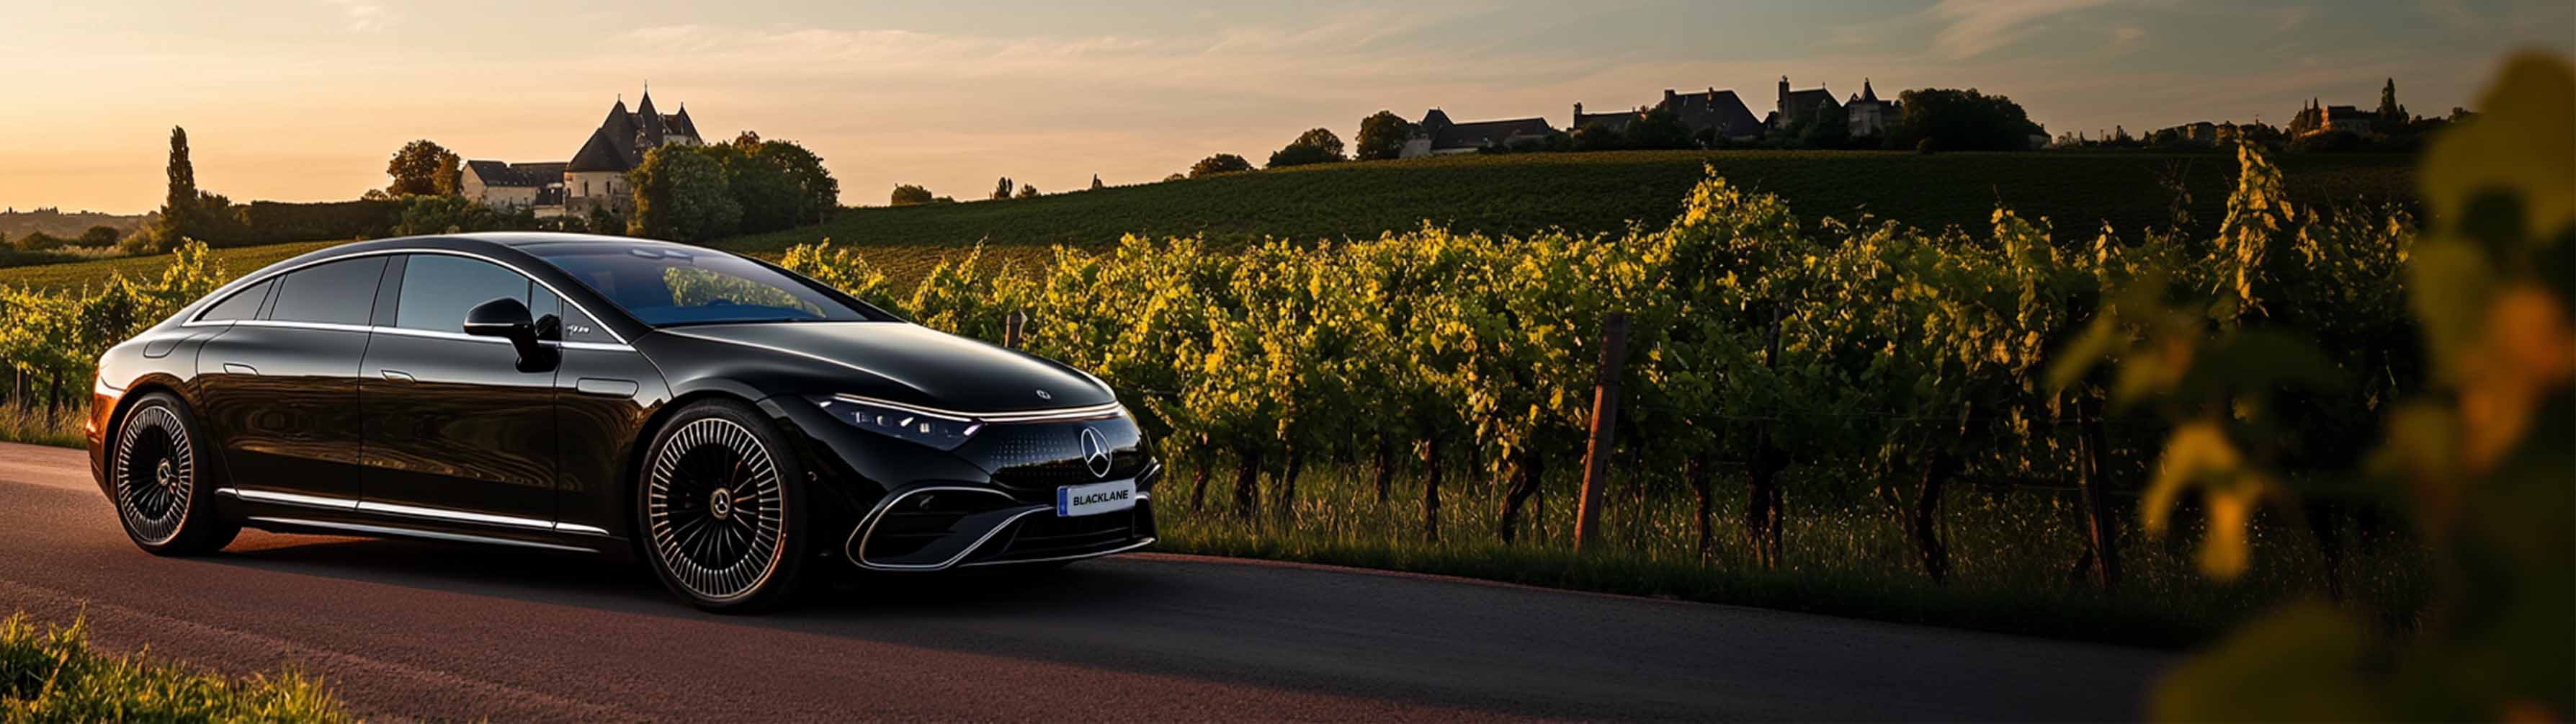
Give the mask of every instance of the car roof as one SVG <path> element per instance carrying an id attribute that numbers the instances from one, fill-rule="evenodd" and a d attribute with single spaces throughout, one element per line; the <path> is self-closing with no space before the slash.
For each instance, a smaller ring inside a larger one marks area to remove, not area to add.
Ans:
<path id="1" fill-rule="evenodd" d="M 445 238 L 486 242 L 511 247 L 519 247 L 540 244 L 575 244 L 613 246 L 686 246 L 664 241 L 617 236 L 562 232 L 477 232 L 439 235 L 433 238 Z"/>

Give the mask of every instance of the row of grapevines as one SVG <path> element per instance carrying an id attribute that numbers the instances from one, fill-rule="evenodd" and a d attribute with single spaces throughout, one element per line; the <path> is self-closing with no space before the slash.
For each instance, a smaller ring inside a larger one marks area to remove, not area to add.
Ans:
<path id="1" fill-rule="evenodd" d="M 2394 209 L 2311 210 L 2286 204 L 2277 168 L 2252 147 L 2240 151 L 2243 173 L 2215 239 L 2159 231 L 2128 242 L 2107 227 L 2086 238 L 2058 239 L 2048 225 L 1999 209 L 1983 235 L 1870 221 L 1803 226 L 1782 199 L 1707 178 L 1671 224 L 1613 235 L 1480 235 L 1431 226 L 1370 240 L 1305 245 L 1274 241 L 1221 251 L 1196 238 L 1127 238 L 1103 253 L 1061 248 L 1036 269 L 991 268 L 977 252 L 944 262 L 904 296 L 854 248 L 818 244 L 790 250 L 785 264 L 945 330 L 999 341 L 1013 312 L 1029 314 L 1028 349 L 1100 373 L 1180 455 L 1202 462 L 1190 503 L 1201 504 L 1210 462 L 1234 464 L 1235 513 L 1252 519 L 1262 507 L 1256 484 L 1266 472 L 1283 500 L 1308 459 L 1369 460 L 1382 472 L 1396 450 L 1432 459 L 1423 503 L 1425 534 L 1438 536 L 1441 470 L 1463 464 L 1504 490 L 1500 537 L 1513 538 L 1525 500 L 1583 456 L 1604 317 L 1630 315 L 1619 439 L 1632 462 L 1621 474 L 1685 480 L 1705 501 L 1716 469 L 1739 469 L 1749 486 L 1748 525 L 1756 550 L 1776 550 L 1785 505 L 1780 480 L 1794 468 L 1877 492 L 1908 522 L 1927 573 L 1938 579 L 1949 568 L 1937 525 L 1943 485 L 1964 476 L 2073 483 L 2087 491 L 2094 530 L 2108 529 L 2103 486 L 2133 487 L 2152 461 L 2161 417 L 2111 404 L 2139 380 L 2097 371 L 2046 384 L 2052 352 L 2105 333 L 2096 320 L 2144 274 L 2225 298 L 2198 322 L 2227 327 L 2295 323 L 2336 330 L 2331 360 L 2247 360 L 2255 364 L 2313 361 L 2325 367 L 2318 414 L 2292 433 L 2305 456 L 2352 460 L 2379 398 L 2422 377 L 2408 351 L 2398 265 L 2413 237 L 2413 221 Z M 2097 579 L 2110 584 L 2118 555 L 2099 531 L 2087 548 Z"/>

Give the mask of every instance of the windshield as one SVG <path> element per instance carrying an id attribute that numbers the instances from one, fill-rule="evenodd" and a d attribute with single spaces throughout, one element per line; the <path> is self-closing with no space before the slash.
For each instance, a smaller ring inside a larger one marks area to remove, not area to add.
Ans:
<path id="1" fill-rule="evenodd" d="M 650 245 L 582 244 L 534 244 L 523 248 L 554 265 L 643 322 L 656 327 L 722 323 L 824 321 L 884 321 L 889 318 L 864 307 L 854 307 L 825 294 L 790 276 L 730 254 L 711 250 Z"/>

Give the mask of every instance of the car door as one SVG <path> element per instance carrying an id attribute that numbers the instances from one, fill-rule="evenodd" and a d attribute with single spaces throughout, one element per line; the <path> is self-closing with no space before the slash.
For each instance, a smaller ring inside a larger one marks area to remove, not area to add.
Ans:
<path id="1" fill-rule="evenodd" d="M 261 284 L 275 286 L 256 316 L 229 321 L 230 327 L 206 342 L 198 355 L 199 410 L 220 441 L 233 485 L 241 490 L 295 493 L 329 499 L 321 502 L 349 502 L 358 499 L 363 441 L 359 433 L 357 376 L 369 339 L 368 325 L 387 258 L 371 256 L 322 263 L 293 270 Z M 230 299 L 209 308 L 208 316 L 235 316 L 247 302 Z"/>
<path id="2" fill-rule="evenodd" d="M 529 303 L 533 282 L 514 270 L 475 257 L 416 252 L 398 261 L 397 284 L 386 291 L 358 381 L 367 450 L 363 505 L 374 511 L 488 524 L 538 526 L 554 520 L 557 443 L 554 363 L 523 369 L 516 349 L 505 339 L 465 335 L 461 323 L 473 306 L 502 297 Z"/>

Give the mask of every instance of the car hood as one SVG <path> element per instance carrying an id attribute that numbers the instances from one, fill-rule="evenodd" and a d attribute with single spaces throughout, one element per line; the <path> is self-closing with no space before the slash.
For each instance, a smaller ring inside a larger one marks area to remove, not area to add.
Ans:
<path id="1" fill-rule="evenodd" d="M 648 337 L 693 344 L 664 344 L 670 355 L 692 357 L 695 364 L 718 367 L 710 373 L 744 379 L 772 394 L 848 393 L 903 403 L 969 412 L 1004 412 L 1097 405 L 1116 401 L 1114 394 L 1088 375 L 1053 361 L 912 324 L 896 322 L 800 322 L 708 325 L 665 328 Z M 655 362 L 669 367 L 658 353 Z"/>

